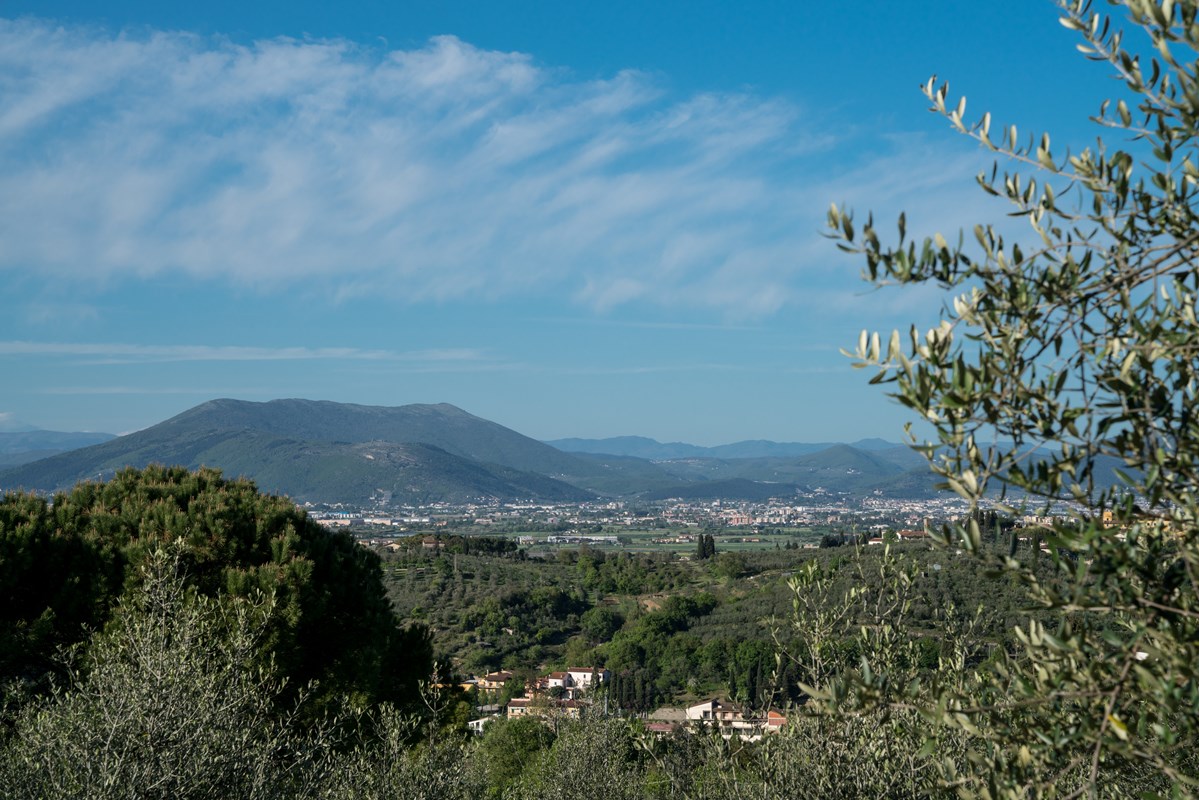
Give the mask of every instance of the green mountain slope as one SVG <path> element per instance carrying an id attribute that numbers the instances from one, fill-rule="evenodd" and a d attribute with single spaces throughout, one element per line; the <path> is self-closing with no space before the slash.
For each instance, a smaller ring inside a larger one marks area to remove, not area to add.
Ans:
<path id="1" fill-rule="evenodd" d="M 384 492 L 394 504 L 460 503 L 493 499 L 521 499 L 573 502 L 589 499 L 593 495 L 568 484 L 534 473 L 524 472 L 499 465 L 485 465 L 452 454 L 431 445 L 420 443 L 371 442 L 350 444 L 301 441 L 245 431 L 205 452 L 206 463 L 219 464 L 230 474 L 252 476 L 261 489 L 288 494 L 298 500 L 354 503 Z"/>
<path id="2" fill-rule="evenodd" d="M 587 465 L 586 470 L 562 476 L 563 480 L 601 494 L 621 496 L 677 486 L 690 478 L 680 478 L 671 468 L 671 462 L 659 463 L 636 457 L 583 453 L 575 453 L 575 457 Z"/>
<path id="3" fill-rule="evenodd" d="M 921 475 L 904 473 L 919 462 L 919 456 L 906 448 L 859 448 L 841 444 L 808 453 L 748 458 L 697 456 L 653 461 L 640 457 L 565 452 L 447 404 L 381 407 L 292 399 L 259 403 L 222 399 L 207 402 L 142 431 L 0 471 L 0 488 L 24 488 L 48 491 L 66 489 L 81 480 L 104 478 L 126 466 L 142 467 L 153 463 L 219 467 L 229 475 L 253 478 L 263 489 L 286 493 L 298 499 L 363 503 L 382 492 L 398 502 L 464 501 L 485 498 L 560 500 L 582 500 L 592 495 L 627 496 L 666 492 L 671 496 L 693 496 L 684 484 L 713 482 L 697 496 L 757 499 L 785 489 L 822 487 L 835 492 L 927 492 Z M 774 443 L 750 442 L 734 446 L 770 452 Z M 624 441 L 624 445 L 640 447 L 653 440 Z"/>
<path id="4" fill-rule="evenodd" d="M 546 474 L 565 473 L 580 467 L 571 456 L 501 425 L 475 416 L 449 404 L 415 404 L 393 407 L 373 406 L 298 399 L 285 399 L 259 403 L 227 399 L 219 399 L 202 404 L 160 424 L 154 429 L 250 429 L 301 440 L 332 441 L 359 443 L 372 441 L 419 442 L 432 445 L 453 454 L 478 461 Z"/>
<path id="5" fill-rule="evenodd" d="M 544 474 L 558 469 L 587 472 L 599 469 L 531 439 L 450 406 L 416 406 L 391 409 L 307 401 L 275 401 L 264 403 L 219 400 L 204 404 L 143 431 L 0 472 L 0 487 L 50 491 L 68 488 L 80 480 L 106 478 L 120 468 L 155 463 L 219 467 L 228 474 L 253 478 L 262 488 L 289 494 L 299 500 L 363 502 L 378 491 L 389 492 L 395 502 L 463 501 L 481 498 L 583 500 L 591 494 Z M 538 465 L 536 470 L 522 469 L 519 464 Z"/>

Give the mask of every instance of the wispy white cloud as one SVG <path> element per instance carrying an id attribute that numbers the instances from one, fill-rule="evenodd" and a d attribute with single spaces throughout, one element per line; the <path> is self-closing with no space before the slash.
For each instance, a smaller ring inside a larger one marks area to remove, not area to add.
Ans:
<path id="1" fill-rule="evenodd" d="M 624 72 L 602 81 L 581 81 L 521 54 L 481 50 L 450 36 L 411 51 L 388 51 L 341 40 L 268 40 L 249 45 L 175 32 L 120 33 L 25 20 L 0 23 L 0 269 L 60 278 L 103 280 L 177 274 L 242 283 L 267 290 L 306 282 L 342 300 L 371 293 L 414 302 L 547 291 L 602 310 L 634 301 L 737 312 L 748 318 L 803 300 L 802 286 L 835 251 L 818 236 L 824 205 L 847 188 L 859 193 L 939 190 L 962 174 L 934 151 L 908 158 L 908 143 L 864 184 L 826 178 L 829 149 L 853 147 L 823 133 L 811 114 L 788 102 L 746 95 L 703 94 L 679 99 L 643 73 Z"/>
<path id="2" fill-rule="evenodd" d="M 75 386 L 50 386 L 39 389 L 36 394 L 46 395 L 85 396 L 91 395 L 98 396 L 123 395 L 138 396 L 172 396 L 179 395 L 200 398 L 210 398 L 214 396 L 273 396 L 269 389 L 249 387 L 229 387 L 217 388 L 209 387 L 161 386 L 109 385 L 77 385 Z"/>
<path id="3" fill-rule="evenodd" d="M 759 331 L 762 327 L 757 325 L 735 324 L 724 322 L 691 322 L 620 319 L 609 317 L 571 316 L 573 317 L 546 317 L 539 321 L 559 325 L 577 325 L 596 326 L 608 328 L 629 328 L 659 330 L 699 331 Z"/>
<path id="4" fill-rule="evenodd" d="M 571 366 L 554 368 L 554 374 L 596 376 L 672 374 L 691 373 L 703 374 L 722 373 L 738 373 L 772 375 L 791 374 L 838 374 L 850 372 L 852 368 L 848 362 L 834 366 L 804 366 L 769 364 L 700 362 L 698 363 L 681 363 L 616 366 L 575 367 Z"/>
<path id="5" fill-rule="evenodd" d="M 41 342 L 25 341 L 0 341 L 0 356 L 82 357 L 106 363 L 118 362 L 269 361 L 333 360 L 344 361 L 383 361 L 457 363 L 480 361 L 487 357 L 483 351 L 471 349 L 440 349 L 403 352 L 399 351 L 336 347 L 323 348 L 189 345 L 149 345 L 122 343 Z"/>

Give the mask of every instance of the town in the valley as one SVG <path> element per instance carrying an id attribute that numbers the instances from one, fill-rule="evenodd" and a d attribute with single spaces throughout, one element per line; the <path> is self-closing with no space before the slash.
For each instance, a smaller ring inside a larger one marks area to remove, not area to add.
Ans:
<path id="1" fill-rule="evenodd" d="M 732 550 L 781 546 L 816 547 L 824 535 L 838 535 L 881 544 L 889 538 L 920 538 L 927 530 L 961 518 L 970 506 L 952 494 L 929 499 L 907 499 L 837 495 L 819 491 L 763 502 L 728 500 L 646 502 L 618 500 L 579 503 L 487 502 L 459 505 L 436 503 L 425 506 L 391 507 L 381 500 L 368 507 L 313 503 L 303 504 L 310 517 L 329 527 L 348 530 L 364 545 L 385 549 L 397 538 L 445 532 L 512 537 L 533 556 L 544 555 L 557 547 L 585 545 L 601 548 L 690 551 L 701 534 L 713 535 Z M 1024 526 L 1043 525 L 1070 514 L 1070 506 L 1059 504 L 1050 509 L 1030 506 L 1014 515 Z"/>
<path id="2" fill-rule="evenodd" d="M 822 491 L 762 502 L 728 500 L 639 502 L 618 500 L 569 504 L 481 502 L 463 505 L 438 504 L 389 508 L 382 501 L 366 508 L 308 503 L 306 513 L 326 526 L 349 531 L 361 545 L 383 554 L 424 550 L 434 557 L 451 537 L 482 537 L 513 540 L 523 558 L 552 560 L 584 548 L 600 553 L 667 553 L 679 560 L 695 559 L 697 546 L 709 538 L 721 552 L 781 549 L 815 549 L 835 544 L 875 545 L 928 541 L 930 532 L 969 513 L 966 502 L 952 496 L 924 499 L 839 496 Z M 608 684 L 612 674 L 603 666 L 585 665 L 535 672 L 503 669 L 460 676 L 453 685 L 444 685 L 475 699 L 468 728 L 479 735 L 490 722 L 501 718 L 533 717 L 545 720 L 629 712 L 616 706 Z M 755 740 L 786 726 L 784 708 L 741 703 L 722 695 L 662 706 L 641 715 L 647 732 L 661 735 L 688 730 L 712 730 L 726 737 Z M 1047 525 L 1072 510 L 1064 506 L 1011 515 L 1019 526 Z"/>

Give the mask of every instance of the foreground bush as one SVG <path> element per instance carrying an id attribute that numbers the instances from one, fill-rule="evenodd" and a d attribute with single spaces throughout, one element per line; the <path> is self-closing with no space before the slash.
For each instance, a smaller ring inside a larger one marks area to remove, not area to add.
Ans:
<path id="1" fill-rule="evenodd" d="M 179 574 L 179 559 L 161 550 L 152 554 L 139 591 L 118 605 L 113 634 L 99 638 L 88 654 L 84 671 L 72 673 L 73 682 L 25 708 L 16 719 L 13 734 L 0 755 L 0 796 L 11 798 L 203 798 L 234 797 L 252 799 L 309 796 L 328 763 L 328 741 L 319 727 L 310 727 L 301 735 L 278 710 L 284 684 L 270 664 L 262 665 L 259 654 L 275 606 L 272 598 L 214 600 L 187 590 Z"/>

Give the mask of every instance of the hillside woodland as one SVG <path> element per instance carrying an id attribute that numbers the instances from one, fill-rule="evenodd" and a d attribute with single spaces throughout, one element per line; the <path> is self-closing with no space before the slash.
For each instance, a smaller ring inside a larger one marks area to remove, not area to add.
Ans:
<path id="1" fill-rule="evenodd" d="M 572 664 L 601 664 L 613 672 L 609 707 L 636 712 L 716 695 L 760 709 L 802 700 L 797 665 L 776 663 L 780 643 L 792 651 L 805 646 L 785 629 L 797 596 L 790 582 L 806 569 L 816 569 L 830 584 L 830 592 L 844 596 L 852 588 L 879 584 L 884 571 L 884 548 L 844 546 L 829 548 L 718 553 L 708 561 L 682 561 L 668 554 L 562 550 L 554 561 L 524 560 L 520 551 L 484 553 L 486 538 L 442 536 L 440 550 L 429 550 L 417 536 L 396 552 L 383 556 L 384 582 L 400 616 L 428 624 L 439 659 L 464 677 L 504 669 L 527 678 L 544 669 L 563 669 Z M 980 575 L 971 559 L 932 550 L 925 544 L 902 544 L 885 551 L 914 570 L 907 614 L 926 666 L 935 665 L 940 652 L 938 627 L 949 608 L 978 615 L 976 634 L 998 645 L 1014 646 L 1012 627 L 1030 615 L 1018 582 Z M 1020 558 L 1038 558 L 1026 531 L 990 532 L 988 545 L 1007 554 L 1015 534 Z M 466 543 L 476 552 L 462 552 Z M 1051 580 L 1048 568 L 1039 571 Z"/>

